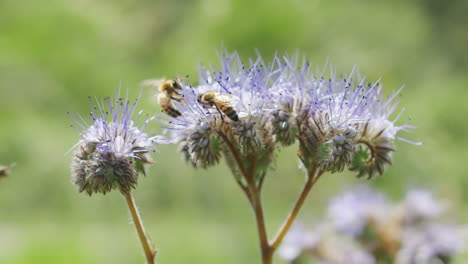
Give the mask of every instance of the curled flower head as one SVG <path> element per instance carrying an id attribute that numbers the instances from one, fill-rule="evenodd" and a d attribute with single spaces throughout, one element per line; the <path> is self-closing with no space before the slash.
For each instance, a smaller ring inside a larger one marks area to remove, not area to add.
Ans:
<path id="1" fill-rule="evenodd" d="M 422 145 L 418 142 L 413 142 L 396 135 L 401 131 L 408 131 L 415 128 L 406 122 L 401 125 L 395 125 L 403 111 L 400 112 L 394 120 L 390 120 L 390 117 L 398 105 L 399 101 L 397 97 L 401 89 L 390 95 L 387 99 L 383 95 L 381 87 L 378 83 L 373 97 L 375 102 L 368 106 L 368 110 L 371 114 L 370 118 L 361 122 L 356 125 L 357 133 L 356 142 L 357 148 L 349 170 L 358 172 L 357 177 L 367 176 L 367 178 L 371 178 L 376 175 L 382 175 L 386 167 L 392 164 L 392 155 L 395 150 L 395 140 L 398 139 L 416 145 Z"/>
<path id="2" fill-rule="evenodd" d="M 322 166 L 322 170 L 333 172 L 338 172 L 347 167 L 351 170 L 357 171 L 359 177 L 366 175 L 370 178 L 377 174 L 383 174 L 386 165 L 391 165 L 391 155 L 394 150 L 394 139 L 405 140 L 395 135 L 400 131 L 414 128 L 406 123 L 400 126 L 395 124 L 399 117 L 392 121 L 388 120 L 397 106 L 399 101 L 395 99 L 399 92 L 394 93 L 388 98 L 384 97 L 382 87 L 379 83 L 364 85 L 365 80 L 354 70 L 347 78 L 337 78 L 332 74 L 332 78 L 326 80 L 322 78 L 312 81 L 309 90 L 310 100 L 305 108 L 310 114 L 306 114 L 305 124 L 309 124 L 303 133 L 322 142 L 315 150 L 317 158 L 313 158 L 312 162 L 317 160 Z"/>
<path id="3" fill-rule="evenodd" d="M 152 118 L 146 117 L 141 128 L 132 118 L 136 109 L 138 99 L 132 105 L 129 100 L 118 96 L 114 99 L 107 98 L 102 101 L 89 99 L 92 109 L 90 114 L 91 120 L 90 124 L 79 114 L 69 114 L 78 126 L 74 128 L 81 134 L 81 140 L 76 144 L 77 148 L 72 161 L 72 182 L 78 186 L 80 192 L 84 191 L 88 194 L 99 193 L 105 194 L 113 189 L 119 189 L 122 193 L 127 194 L 136 186 L 139 172 L 145 174 L 144 164 L 152 163 L 148 153 L 154 151 L 153 138 L 147 136 L 145 132 L 146 125 Z"/>

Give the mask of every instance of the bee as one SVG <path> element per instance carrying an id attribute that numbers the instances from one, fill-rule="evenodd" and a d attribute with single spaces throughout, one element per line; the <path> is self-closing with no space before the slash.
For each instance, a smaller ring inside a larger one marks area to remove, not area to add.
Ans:
<path id="1" fill-rule="evenodd" d="M 177 102 L 182 102 L 183 100 L 181 93 L 182 87 L 178 80 L 174 79 L 168 80 L 147 80 L 142 83 L 144 84 L 156 87 L 157 86 L 159 92 L 157 96 L 157 101 L 165 112 L 169 115 L 173 117 L 177 117 L 183 115 L 173 106 L 172 100 L 179 101 Z"/>
<path id="2" fill-rule="evenodd" d="M 1 178 L 5 177 L 9 175 L 11 171 L 11 167 L 12 169 L 15 165 L 16 164 L 12 164 L 8 166 L 0 165 L 0 178 Z"/>
<path id="3" fill-rule="evenodd" d="M 225 93 L 219 93 L 212 91 L 208 91 L 197 95 L 197 100 L 198 102 L 208 107 L 215 107 L 218 111 L 222 112 L 233 121 L 239 121 L 238 115 L 236 109 L 232 105 L 231 98 L 232 100 L 233 96 L 229 94 Z"/>

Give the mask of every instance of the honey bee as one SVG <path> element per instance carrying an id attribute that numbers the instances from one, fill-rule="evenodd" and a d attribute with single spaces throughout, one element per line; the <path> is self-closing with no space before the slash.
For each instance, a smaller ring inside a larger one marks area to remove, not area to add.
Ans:
<path id="1" fill-rule="evenodd" d="M 178 80 L 174 79 L 168 80 L 147 80 L 142 83 L 144 84 L 156 87 L 157 86 L 159 92 L 157 96 L 157 101 L 165 112 L 169 115 L 173 117 L 177 117 L 183 115 L 173 106 L 172 100 L 179 101 L 177 102 L 182 102 L 183 100 L 182 96 L 180 92 L 183 89 Z"/>
<path id="2" fill-rule="evenodd" d="M 239 121 L 238 115 L 236 109 L 232 105 L 231 101 L 233 97 L 232 95 L 225 93 L 219 93 L 212 91 L 208 91 L 197 95 L 197 100 L 198 102 L 208 107 L 215 107 L 218 111 L 222 112 L 233 121 Z"/>

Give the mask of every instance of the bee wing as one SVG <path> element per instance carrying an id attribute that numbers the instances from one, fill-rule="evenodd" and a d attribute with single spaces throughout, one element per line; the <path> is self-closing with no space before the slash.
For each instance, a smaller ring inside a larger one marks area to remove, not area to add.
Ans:
<path id="1" fill-rule="evenodd" d="M 160 85 L 168 79 L 164 78 L 150 79 L 144 80 L 140 83 L 144 86 L 148 86 L 154 88 L 159 88 Z"/>
<path id="2" fill-rule="evenodd" d="M 157 99 L 159 103 L 159 104 L 163 105 L 164 104 L 169 104 L 171 100 L 170 97 L 168 97 L 166 93 L 158 93 L 157 95 Z"/>
<path id="3" fill-rule="evenodd" d="M 232 106 L 234 100 L 238 100 L 238 97 L 227 93 L 217 93 L 215 97 L 215 99 L 218 103 L 222 103 L 223 105 Z"/>

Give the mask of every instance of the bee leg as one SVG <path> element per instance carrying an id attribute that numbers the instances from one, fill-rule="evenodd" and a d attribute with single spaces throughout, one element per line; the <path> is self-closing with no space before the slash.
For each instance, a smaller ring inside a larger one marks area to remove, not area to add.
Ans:
<path id="1" fill-rule="evenodd" d="M 170 106 L 168 106 L 168 111 L 166 111 L 170 116 L 174 117 L 178 117 L 182 115 L 178 110 Z"/>
<path id="2" fill-rule="evenodd" d="M 224 116 L 221 110 L 216 106 L 217 111 L 219 112 L 223 121 L 224 121 Z"/>
<path id="3" fill-rule="evenodd" d="M 179 102 L 182 102 L 183 100 L 183 99 L 179 97 L 175 97 L 171 96 L 170 98 Z"/>

